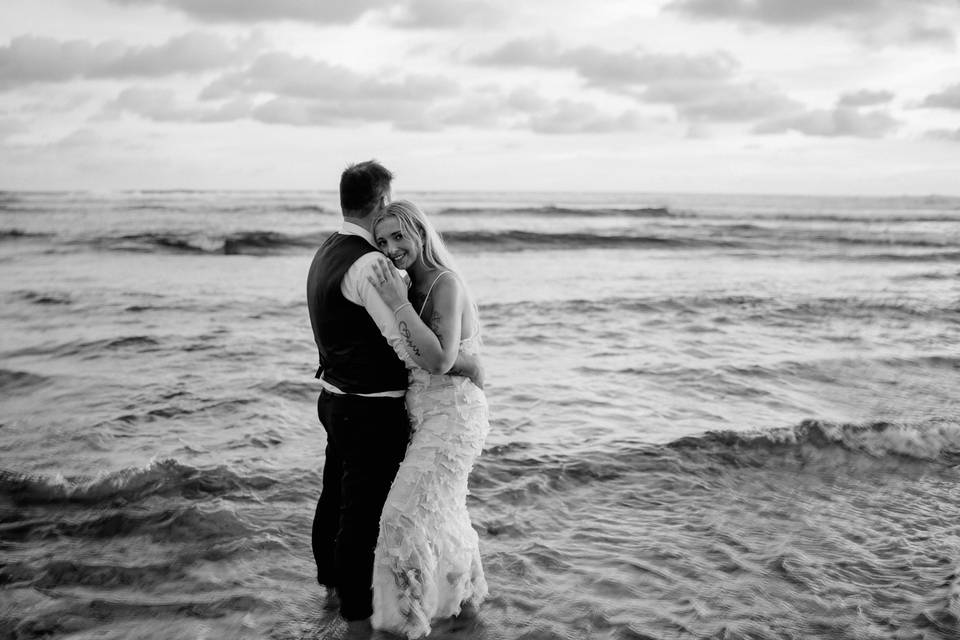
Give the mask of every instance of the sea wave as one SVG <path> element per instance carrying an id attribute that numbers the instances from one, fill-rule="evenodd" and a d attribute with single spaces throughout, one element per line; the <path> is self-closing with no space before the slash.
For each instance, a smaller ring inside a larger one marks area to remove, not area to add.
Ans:
<path id="1" fill-rule="evenodd" d="M 700 435 L 681 438 L 666 445 L 670 449 L 688 454 L 716 457 L 734 465 L 763 466 L 782 463 L 784 456 L 809 457 L 811 451 L 838 450 L 865 455 L 876 459 L 898 457 L 950 465 L 960 464 L 960 421 L 940 420 L 917 424 L 902 424 L 887 422 L 857 423 L 835 423 L 810 419 L 792 427 L 770 429 L 761 431 L 713 431 Z"/>
<path id="2" fill-rule="evenodd" d="M 310 234 L 294 236 L 274 232 L 254 231 L 233 234 L 225 238 L 223 244 L 223 253 L 229 255 L 271 253 L 288 249 L 315 247 L 319 246 L 327 236 L 326 234 Z"/>
<path id="3" fill-rule="evenodd" d="M 311 379 L 307 381 L 295 380 L 290 380 L 270 381 L 258 384 L 254 388 L 260 391 L 279 396 L 294 401 L 311 401 L 315 399 L 317 395 L 319 387 L 317 386 L 316 381 Z"/>
<path id="4" fill-rule="evenodd" d="M 678 218 L 695 217 L 693 213 L 674 211 L 666 207 L 610 208 L 585 207 L 581 208 L 550 205 L 536 207 L 506 207 L 502 208 L 484 207 L 450 207 L 439 210 L 438 214 L 447 216 L 458 215 L 493 215 L 502 216 L 507 215 L 560 217 L 564 216 L 583 217 L 617 217 L 648 218 Z"/>
<path id="5" fill-rule="evenodd" d="M 327 213 L 333 214 L 333 212 L 319 205 L 311 204 L 282 204 L 274 207 L 273 208 L 279 211 L 290 213 L 306 213 L 310 214 Z"/>
<path id="6" fill-rule="evenodd" d="M 128 252 L 222 255 L 276 255 L 320 246 L 330 233 L 288 234 L 279 232 L 255 230 L 222 235 L 194 233 L 143 233 L 68 241 L 67 245 L 91 247 L 102 250 Z M 529 249 L 644 248 L 745 247 L 749 245 L 733 238 L 715 237 L 705 238 L 649 234 L 573 232 L 559 233 L 505 229 L 496 231 L 453 230 L 442 233 L 445 242 L 458 247 L 500 251 Z"/>
<path id="7" fill-rule="evenodd" d="M 846 254 L 838 254 L 834 257 L 845 260 L 883 262 L 915 262 L 919 263 L 936 262 L 953 262 L 960 261 L 960 251 L 951 250 L 947 251 L 909 252 L 881 252 Z"/>
<path id="8" fill-rule="evenodd" d="M 7 357 L 41 356 L 103 358 L 107 352 L 132 350 L 137 353 L 143 353 L 156 351 L 162 348 L 160 343 L 156 338 L 146 335 L 134 335 L 85 341 L 77 340 L 62 342 L 51 341 L 35 344 L 6 352 Z"/>
<path id="9" fill-rule="evenodd" d="M 469 216 L 484 215 L 534 217 L 607 217 L 697 219 L 709 224 L 729 220 L 741 222 L 745 219 L 766 223 L 773 222 L 811 222 L 833 224 L 874 225 L 879 224 L 951 223 L 960 222 L 960 209 L 950 209 L 905 213 L 895 210 L 888 211 L 872 210 L 854 214 L 836 212 L 737 210 L 733 212 L 699 210 L 695 208 L 666 206 L 635 207 L 623 206 L 608 207 L 600 206 L 562 206 L 554 205 L 532 206 L 508 206 L 491 204 L 487 206 L 446 207 L 438 210 L 435 215 L 447 216 L 460 215 Z"/>
<path id="10" fill-rule="evenodd" d="M 960 308 L 955 301 L 946 300 L 936 305 L 927 300 L 842 297 L 825 297 L 785 301 L 779 297 L 750 295 L 688 296 L 671 296 L 640 297 L 613 296 L 593 300 L 580 298 L 561 300 L 505 302 L 482 304 L 481 309 L 485 317 L 500 320 L 512 318 L 546 318 L 551 319 L 582 316 L 588 314 L 626 313 L 637 314 L 714 314 L 718 317 L 744 317 L 779 325 L 789 321 L 844 318 L 860 319 L 865 318 L 925 318 L 948 322 L 960 322 Z"/>
<path id="11" fill-rule="evenodd" d="M 26 583 L 36 588 L 53 588 L 67 586 L 80 586 L 106 588 L 135 586 L 139 587 L 160 585 L 175 580 L 183 580 L 187 575 L 186 568 L 179 563 L 166 562 L 153 565 L 130 566 L 103 564 L 95 564 L 79 559 L 75 560 L 52 560 L 37 568 L 26 563 L 11 563 L 0 569 L 0 584 Z"/>
<path id="12" fill-rule="evenodd" d="M 908 237 L 894 238 L 883 236 L 853 236 L 849 235 L 817 233 L 809 235 L 809 239 L 815 242 L 844 244 L 858 246 L 891 246 L 914 248 L 931 248 L 940 249 L 953 247 L 956 243 L 942 237 L 920 238 L 912 238 Z"/>
<path id="13" fill-rule="evenodd" d="M 534 248 L 563 249 L 577 248 L 581 249 L 596 248 L 677 248 L 722 247 L 730 248 L 747 246 L 741 242 L 731 238 L 704 238 L 648 234 L 638 235 L 623 232 L 619 233 L 601 233 L 579 232 L 555 233 L 508 229 L 499 231 L 452 231 L 443 233 L 443 238 L 452 245 L 472 246 L 488 250 L 513 250 Z"/>
<path id="14" fill-rule="evenodd" d="M 680 438 L 666 444 L 622 443 L 598 450 L 559 455 L 551 454 L 533 456 L 524 448 L 501 451 L 489 450 L 479 459 L 470 484 L 479 491 L 496 490 L 497 498 L 513 504 L 537 499 L 541 496 L 576 485 L 628 481 L 640 474 L 660 474 L 679 482 L 697 483 L 705 477 L 733 473 L 742 468 L 782 469 L 790 468 L 801 473 L 842 472 L 854 473 L 863 469 L 878 469 L 890 473 L 903 466 L 930 465 L 951 468 L 960 465 L 960 422 L 945 420 L 914 424 L 879 422 L 859 424 L 830 422 L 810 419 L 794 426 L 753 431 L 712 431 Z"/>
<path id="15" fill-rule="evenodd" d="M 277 483 L 274 479 L 265 475 L 243 475 L 223 466 L 208 468 L 197 468 L 168 458 L 141 468 L 129 468 L 104 474 L 92 479 L 67 479 L 61 476 L 40 476 L 0 470 L 0 498 L 7 499 L 18 505 L 73 504 L 89 505 L 106 503 L 115 505 L 141 501 L 149 496 L 181 496 L 194 499 L 206 496 L 216 497 L 268 489 Z"/>
<path id="16" fill-rule="evenodd" d="M 41 305 L 52 304 L 58 305 L 65 304 L 70 304 L 72 300 L 69 294 L 61 292 L 47 292 L 43 293 L 31 290 L 21 290 L 13 293 L 22 300 Z"/>
<path id="17" fill-rule="evenodd" d="M 0 369 L 0 391 L 6 393 L 26 390 L 45 385 L 50 379 L 47 377 L 28 372 L 4 369 Z"/>
<path id="18" fill-rule="evenodd" d="M 88 595 L 57 598 L 59 606 L 31 607 L 13 617 L 0 617 L 0 625 L 9 632 L 4 638 L 96 637 L 123 638 L 158 638 L 261 637 L 249 633 L 249 624 L 238 622 L 235 626 L 219 627 L 233 616 L 244 616 L 244 621 L 275 607 L 272 602 L 256 596 L 223 594 L 210 595 L 187 592 L 161 597 L 156 595 L 115 597 L 104 593 L 98 593 L 99 598 Z M 206 635 L 211 627 L 219 630 L 212 636 Z M 185 621 L 204 621 L 199 626 Z"/>
<path id="19" fill-rule="evenodd" d="M 951 280 L 960 279 L 960 271 L 947 270 L 949 271 L 930 271 L 919 273 L 909 273 L 892 277 L 893 280 L 904 281 L 915 280 L 926 281 Z"/>
<path id="20" fill-rule="evenodd" d="M 907 215 L 878 212 L 874 212 L 857 215 L 851 215 L 824 213 L 800 213 L 796 212 L 784 213 L 757 214 L 755 219 L 764 220 L 810 222 L 869 224 L 883 223 L 887 224 L 894 223 L 931 223 L 954 222 L 960 221 L 960 209 L 952 211 L 946 211 L 935 213 L 920 213 Z"/>
<path id="21" fill-rule="evenodd" d="M 103 539 L 124 536 L 146 535 L 159 541 L 188 542 L 250 536 L 252 529 L 231 509 L 214 509 L 179 505 L 168 509 L 150 510 L 142 513 L 120 509 L 111 510 L 105 514 L 99 509 L 93 517 L 76 520 L 59 518 L 46 521 L 34 521 L 7 527 L 5 533 L 9 540 L 34 541 L 55 538 Z"/>
<path id="22" fill-rule="evenodd" d="M 73 241 L 74 245 L 86 245 L 105 250 L 153 253 L 180 253 L 238 255 L 260 255 L 280 253 L 294 249 L 319 246 L 328 234 L 318 234 L 292 235 L 270 231 L 253 230 L 221 235 L 206 233 L 148 233 L 101 237 L 91 240 Z"/>
<path id="23" fill-rule="evenodd" d="M 47 238 L 54 235 L 50 233 L 32 232 L 17 228 L 9 228 L 7 229 L 0 229 L 0 241 L 7 240 L 13 240 L 39 238 Z"/>
<path id="24" fill-rule="evenodd" d="M 558 229 L 559 224 L 538 228 L 514 228 L 525 224 L 492 226 L 481 229 L 448 228 L 442 232 L 443 239 L 460 250 L 504 251 L 608 248 L 621 249 L 721 249 L 736 251 L 744 256 L 793 253 L 836 259 L 875 261 L 960 261 L 960 247 L 952 236 L 934 232 L 923 234 L 899 233 L 858 234 L 845 231 L 814 231 L 744 223 L 741 219 L 730 224 L 718 224 L 714 221 L 687 224 L 639 225 L 623 224 L 615 228 L 592 229 L 579 227 L 574 223 Z M 224 232 L 213 231 L 149 231 L 119 235 L 59 236 L 52 240 L 57 250 L 84 248 L 106 251 L 210 255 L 278 255 L 316 248 L 329 236 L 330 230 L 306 233 L 296 233 L 259 229 Z M 0 232 L 0 240 L 41 236 L 13 229 Z"/>

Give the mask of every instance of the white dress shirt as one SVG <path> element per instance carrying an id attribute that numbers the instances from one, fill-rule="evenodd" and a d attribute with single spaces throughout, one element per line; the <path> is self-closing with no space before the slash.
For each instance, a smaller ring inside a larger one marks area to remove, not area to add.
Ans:
<path id="1" fill-rule="evenodd" d="M 366 253 L 356 260 L 347 271 L 341 282 L 341 292 L 348 301 L 363 307 L 374 321 L 383 336 L 401 359 L 405 361 L 407 354 L 398 330 L 395 316 L 367 278 L 374 277 L 373 264 L 384 257 L 380 251 Z M 339 234 L 359 236 L 375 247 L 372 234 L 361 226 L 344 221 L 339 229 Z M 366 397 L 403 397 L 406 391 L 401 389 L 373 393 L 351 394 Z M 323 388 L 332 393 L 344 395 L 344 392 L 321 377 L 319 382 Z"/>

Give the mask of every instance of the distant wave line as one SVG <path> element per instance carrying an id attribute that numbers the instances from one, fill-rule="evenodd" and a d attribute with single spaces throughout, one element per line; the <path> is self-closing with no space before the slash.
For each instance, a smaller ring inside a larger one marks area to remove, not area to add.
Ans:
<path id="1" fill-rule="evenodd" d="M 485 205 L 472 207 L 445 207 L 435 213 L 442 216 L 463 215 L 477 215 L 490 214 L 499 216 L 506 215 L 529 216 L 610 217 L 661 218 L 683 218 L 696 217 L 694 213 L 672 211 L 665 207 L 565 207 L 553 205 L 548 205 L 536 207 L 522 207 Z"/>
<path id="2" fill-rule="evenodd" d="M 488 317 L 509 317 L 515 315 L 525 317 L 563 317 L 596 313 L 647 313 L 654 314 L 716 311 L 726 313 L 731 311 L 774 320 L 793 317 L 813 317 L 834 318 L 838 316 L 873 317 L 881 315 L 909 316 L 960 321 L 960 307 L 948 300 L 937 306 L 917 306 L 915 301 L 896 299 L 870 299 L 851 297 L 826 297 L 787 301 L 780 298 L 751 295 L 722 295 L 718 296 L 687 296 L 609 297 L 590 300 L 581 298 L 540 301 L 522 301 L 484 304 L 480 307 Z"/>
<path id="3" fill-rule="evenodd" d="M 294 250 L 319 247 L 330 234 L 326 232 L 293 235 L 271 231 L 246 231 L 219 236 L 214 234 L 194 233 L 148 233 L 69 240 L 65 244 L 76 246 L 88 246 L 111 251 L 187 253 L 233 255 L 263 255 L 280 254 Z M 670 248 L 693 247 L 741 247 L 745 244 L 734 240 L 685 238 L 650 235 L 609 235 L 584 232 L 546 233 L 517 230 L 497 231 L 450 231 L 442 234 L 448 244 L 466 248 L 473 247 L 488 250 L 512 250 L 546 248 L 604 248 L 627 247 Z"/>
<path id="4" fill-rule="evenodd" d="M 927 237 L 856 236 L 784 229 L 771 229 L 738 223 L 729 227 L 697 225 L 638 231 L 630 229 L 547 231 L 504 228 L 491 230 L 448 230 L 441 234 L 448 243 L 462 250 L 498 251 L 613 248 L 664 249 L 709 249 L 747 251 L 740 256 L 778 254 L 792 251 L 815 252 L 814 257 L 848 260 L 898 261 L 950 261 L 960 259 L 960 243 L 954 238 L 931 235 Z M 51 240 L 55 247 L 89 247 L 106 251 L 190 253 L 213 255 L 272 255 L 316 248 L 331 234 L 329 230 L 299 234 L 253 229 L 233 232 L 192 231 L 149 232 L 94 236 L 56 236 Z M 0 230 L 0 239 L 12 242 L 51 236 L 17 229 Z M 838 252 L 838 247 L 857 247 L 856 251 Z"/>

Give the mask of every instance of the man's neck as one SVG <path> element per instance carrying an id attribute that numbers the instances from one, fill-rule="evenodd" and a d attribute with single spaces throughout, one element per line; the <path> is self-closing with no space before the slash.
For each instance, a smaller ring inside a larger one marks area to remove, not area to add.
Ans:
<path id="1" fill-rule="evenodd" d="M 373 232 L 370 226 L 373 220 L 373 216 L 367 216 L 363 218 L 355 217 L 344 214 L 343 219 L 344 222 L 356 225 L 371 233 Z"/>

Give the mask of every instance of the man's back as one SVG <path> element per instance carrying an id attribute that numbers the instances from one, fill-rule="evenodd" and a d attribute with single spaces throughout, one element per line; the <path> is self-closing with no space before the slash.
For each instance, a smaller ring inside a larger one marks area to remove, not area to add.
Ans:
<path id="1" fill-rule="evenodd" d="M 335 233 L 328 238 L 316 253 L 307 277 L 307 300 L 314 337 L 317 345 L 322 377 L 324 381 L 346 393 L 366 394 L 406 388 L 407 379 L 406 370 L 365 308 L 344 297 L 343 288 L 344 278 L 352 265 L 361 257 L 376 250 L 363 239 L 354 235 Z"/>

